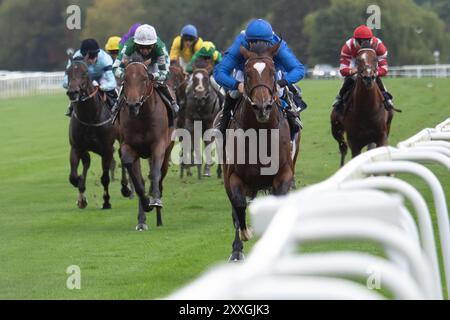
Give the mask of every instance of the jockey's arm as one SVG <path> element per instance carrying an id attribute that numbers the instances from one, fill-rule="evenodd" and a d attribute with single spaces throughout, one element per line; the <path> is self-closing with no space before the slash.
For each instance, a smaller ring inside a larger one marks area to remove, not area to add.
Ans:
<path id="1" fill-rule="evenodd" d="M 240 65 L 240 60 L 244 60 L 240 53 L 240 48 L 242 35 L 238 35 L 238 36 L 232 46 L 231 46 L 223 57 L 221 61 L 214 69 L 214 77 L 216 81 L 219 85 L 227 90 L 237 90 L 239 82 L 232 77 L 232 73 L 235 68 Z"/>
<path id="2" fill-rule="evenodd" d="M 376 51 L 378 59 L 378 68 L 377 72 L 379 77 L 381 77 L 385 76 L 388 72 L 388 63 L 387 59 L 388 55 L 388 51 L 384 44 L 380 41 L 376 49 Z"/>
<path id="3" fill-rule="evenodd" d="M 347 77 L 352 75 L 351 61 L 352 59 L 351 51 L 349 48 L 347 43 L 344 45 L 341 50 L 340 61 L 340 72 L 343 77 Z"/>
<path id="4" fill-rule="evenodd" d="M 67 73 L 64 74 L 63 83 L 63 88 L 68 89 L 68 77 Z M 71 60 L 69 60 L 66 67 L 66 71 L 71 65 Z"/>
<path id="5" fill-rule="evenodd" d="M 305 71 L 303 65 L 297 58 L 287 45 L 285 43 L 280 49 L 277 57 L 287 72 L 284 78 L 288 83 L 290 85 L 295 84 L 299 81 L 304 78 Z"/>
<path id="6" fill-rule="evenodd" d="M 213 59 L 215 65 L 221 62 L 222 58 L 222 55 L 220 51 L 217 50 L 214 52 Z"/>
<path id="7" fill-rule="evenodd" d="M 196 52 L 193 56 L 191 60 L 186 67 L 185 71 L 190 74 L 193 72 L 193 65 L 196 60 L 199 56 L 198 52 Z"/>
<path id="8" fill-rule="evenodd" d="M 100 80 L 100 89 L 103 91 L 111 91 L 115 89 L 117 85 L 116 79 L 113 73 L 111 64 L 103 69 L 104 71 L 103 75 Z"/>
<path id="9" fill-rule="evenodd" d="M 153 73 L 152 74 L 154 80 L 157 81 L 162 82 L 166 80 L 167 80 L 170 65 L 169 56 L 167 52 L 166 48 L 162 41 L 158 41 L 156 52 L 157 57 L 155 61 L 156 62 L 158 71 Z"/>

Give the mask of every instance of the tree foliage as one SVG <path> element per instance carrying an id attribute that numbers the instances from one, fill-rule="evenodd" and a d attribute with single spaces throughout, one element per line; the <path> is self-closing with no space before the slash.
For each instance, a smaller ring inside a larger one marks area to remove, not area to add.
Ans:
<path id="1" fill-rule="evenodd" d="M 65 52 L 68 47 L 77 48 L 83 38 L 94 37 L 103 46 L 109 36 L 115 35 L 122 36 L 134 22 L 150 23 L 155 26 L 159 35 L 166 45 L 170 46 L 173 38 L 178 35 L 183 25 L 191 23 L 198 27 L 200 36 L 215 43 L 219 50 L 225 51 L 236 36 L 253 17 L 267 18 L 273 25 L 274 30 L 284 38 L 302 62 L 312 65 L 319 62 L 337 64 L 340 50 L 345 40 L 350 37 L 355 26 L 366 22 L 368 15 L 366 11 L 368 4 L 378 4 L 382 11 L 382 29 L 375 32 L 387 45 L 390 50 L 390 64 L 434 63 L 432 52 L 438 49 L 441 53 L 441 62 L 448 62 L 449 52 L 450 0 L 357 0 L 276 0 L 207 0 L 42 0 L 38 1 L 24 0 L 0 0 L 0 39 L 7 49 L 0 52 L 0 69 L 19 70 L 61 70 L 66 62 Z M 72 4 L 78 4 L 82 10 L 82 30 L 68 30 L 66 26 L 67 7 Z"/>

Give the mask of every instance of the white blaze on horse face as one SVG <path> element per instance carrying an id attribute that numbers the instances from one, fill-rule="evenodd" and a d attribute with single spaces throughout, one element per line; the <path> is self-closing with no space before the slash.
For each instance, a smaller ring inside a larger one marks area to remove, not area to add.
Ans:
<path id="1" fill-rule="evenodd" d="M 266 63 L 262 62 L 258 62 L 253 65 L 253 68 L 257 70 L 261 78 L 262 74 L 262 73 L 266 67 Z"/>
<path id="2" fill-rule="evenodd" d="M 199 83 L 195 88 L 195 89 L 197 92 L 201 92 L 205 91 L 205 88 L 203 84 L 204 75 L 201 73 L 194 74 L 196 75 L 194 76 L 198 79 Z"/>

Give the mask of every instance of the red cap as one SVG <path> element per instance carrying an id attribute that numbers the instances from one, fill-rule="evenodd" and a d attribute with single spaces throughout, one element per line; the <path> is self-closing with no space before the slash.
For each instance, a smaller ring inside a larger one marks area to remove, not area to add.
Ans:
<path id="1" fill-rule="evenodd" d="M 373 36 L 372 30 L 368 27 L 364 25 L 360 25 L 362 26 L 357 27 L 354 32 L 354 38 L 361 39 L 371 39 Z"/>

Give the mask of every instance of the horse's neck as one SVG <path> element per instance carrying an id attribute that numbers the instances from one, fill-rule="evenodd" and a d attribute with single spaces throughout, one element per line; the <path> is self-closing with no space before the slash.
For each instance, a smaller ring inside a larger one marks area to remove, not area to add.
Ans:
<path id="1" fill-rule="evenodd" d="M 102 105 L 101 101 L 99 100 L 97 96 L 94 97 L 85 101 L 80 101 L 77 103 L 75 111 L 76 111 L 77 115 L 82 121 L 91 122 L 97 120 L 101 117 L 101 113 Z"/>
<path id="2" fill-rule="evenodd" d="M 382 106 L 382 104 L 380 100 L 381 94 L 376 82 L 372 88 L 367 88 L 359 77 L 356 82 L 355 88 L 353 94 L 353 104 L 356 105 L 356 111 L 367 112 L 376 112 L 380 110 Z"/>
<path id="3" fill-rule="evenodd" d="M 268 122 L 263 124 L 263 123 L 258 122 L 255 113 L 252 109 L 252 107 L 248 101 L 246 99 L 239 104 L 236 115 L 236 119 L 242 128 L 240 129 L 275 129 L 279 127 L 279 123 L 280 119 L 278 113 L 278 106 L 274 105 L 271 112 L 270 117 Z"/>

